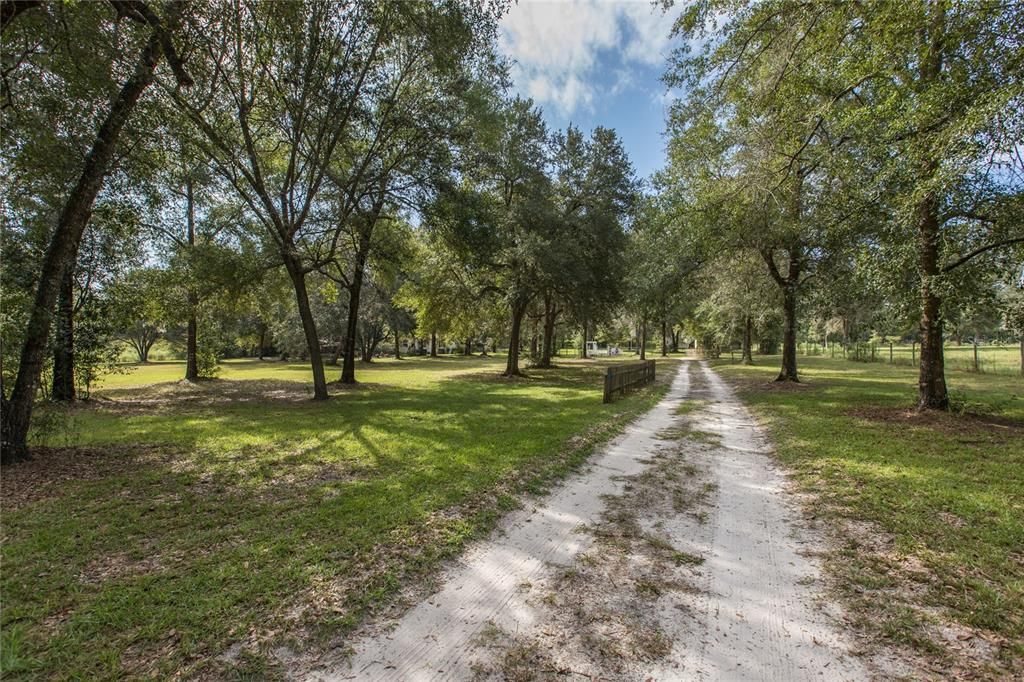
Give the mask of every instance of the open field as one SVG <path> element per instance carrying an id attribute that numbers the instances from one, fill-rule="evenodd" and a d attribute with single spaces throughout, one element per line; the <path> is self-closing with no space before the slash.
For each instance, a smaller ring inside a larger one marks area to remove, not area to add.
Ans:
<path id="1" fill-rule="evenodd" d="M 149 358 L 150 362 L 158 362 L 178 360 L 183 360 L 185 355 L 185 349 L 183 344 L 169 341 L 161 337 L 149 351 Z M 137 362 L 137 352 L 128 342 L 120 342 L 120 348 L 119 361 L 127 364 L 131 364 Z"/>
<path id="2" fill-rule="evenodd" d="M 1021 357 L 1019 345 L 978 345 L 978 371 L 982 373 L 1021 376 Z M 874 362 L 885 364 L 893 364 L 911 367 L 916 366 L 920 356 L 920 346 L 894 344 L 890 355 L 889 344 L 874 344 Z M 972 345 L 959 345 L 950 343 L 944 346 L 944 356 L 946 368 L 952 371 L 974 371 L 974 349 Z M 814 357 L 827 357 L 831 359 L 843 359 L 842 348 L 837 346 L 826 350 L 815 344 L 800 344 L 799 354 Z M 870 344 L 864 344 L 863 349 L 866 358 L 871 358 Z M 852 348 L 849 357 L 854 357 Z"/>
<path id="3" fill-rule="evenodd" d="M 770 384 L 778 368 L 778 357 L 755 357 L 756 367 L 745 367 L 720 360 L 714 365 L 740 388 L 742 398 L 769 424 L 780 459 L 794 471 L 799 488 L 811 494 L 810 513 L 835 533 L 839 544 L 827 561 L 835 584 L 860 631 L 882 644 L 903 646 L 926 658 L 940 676 L 978 674 L 994 680 L 1024 674 L 1024 470 L 1024 379 L 951 371 L 947 375 L 956 407 L 964 416 L 915 413 L 916 371 L 911 368 L 800 356 L 803 385 Z"/>
<path id="4" fill-rule="evenodd" d="M 437 364 L 428 366 L 417 363 L 466 362 L 463 355 L 443 355 L 433 359 L 426 356 L 409 356 L 397 361 L 392 358 L 377 358 L 372 364 L 358 363 L 356 372 L 358 381 L 362 383 L 388 382 L 394 370 L 403 370 L 400 381 L 404 385 L 418 385 L 436 378 L 434 372 L 458 367 L 471 372 L 471 366 Z M 276 360 L 230 359 L 220 362 L 217 378 L 231 380 L 266 380 L 311 383 L 311 371 L 308 361 L 283 362 Z M 163 360 L 144 364 L 126 363 L 113 372 L 102 377 L 96 383 L 97 390 L 147 386 L 156 383 L 180 381 L 185 373 L 184 360 Z M 631 353 L 624 353 L 617 356 L 600 356 L 589 359 L 601 363 L 638 361 L 638 356 Z M 474 356 L 479 361 L 502 370 L 506 356 L 503 352 L 485 358 Z M 326 369 L 328 381 L 338 380 L 342 368 L 328 365 Z M 555 358 L 554 362 L 570 366 L 581 361 L 569 358 Z M 656 352 L 648 352 L 648 359 L 661 359 Z M 671 356 L 677 358 L 683 355 L 678 353 Z M 523 367 L 529 368 L 528 362 Z"/>
<path id="5" fill-rule="evenodd" d="M 307 366 L 248 361 L 226 362 L 220 379 L 193 385 L 178 382 L 181 365 L 154 362 L 131 374 L 110 376 L 93 401 L 67 410 L 43 410 L 33 436 L 37 459 L 3 472 L 3 666 L 5 677 L 114 679 L 184 675 L 214 677 L 275 677 L 275 661 L 338 644 L 360 619 L 392 601 L 403 585 L 426 582 L 439 562 L 491 527 L 501 510 L 516 506 L 518 492 L 535 492 L 585 459 L 595 444 L 608 438 L 665 392 L 663 382 L 611 405 L 601 405 L 601 361 L 571 362 L 516 382 L 498 378 L 503 359 L 454 357 L 381 362 L 359 367 L 362 386 L 345 390 L 334 386 L 326 404 L 308 401 Z M 661 379 L 671 374 L 661 363 Z"/>
<path id="6" fill-rule="evenodd" d="M 391 383 L 387 380 L 393 376 L 396 370 L 400 371 L 400 384 L 406 386 L 421 385 L 437 378 L 435 374 L 439 371 L 472 371 L 481 367 L 498 367 L 504 356 L 492 358 L 492 363 L 478 358 L 478 365 L 451 365 L 442 364 L 461 361 L 461 356 L 445 356 L 432 360 L 424 357 L 404 358 L 398 361 L 390 358 L 378 359 L 369 364 L 361 363 L 357 364 L 357 379 L 362 383 Z M 280 381 L 310 384 L 309 395 L 312 396 L 310 363 L 303 361 L 284 362 L 270 359 L 262 361 L 251 359 L 224 360 L 219 364 L 218 380 L 240 381 L 255 380 Z M 97 382 L 100 390 L 118 389 L 147 386 L 157 383 L 180 381 L 184 376 L 185 366 L 183 361 L 174 360 L 137 364 L 125 364 L 117 372 L 106 375 Z M 340 366 L 334 367 L 327 365 L 326 370 L 329 381 L 337 380 L 340 375 Z"/>

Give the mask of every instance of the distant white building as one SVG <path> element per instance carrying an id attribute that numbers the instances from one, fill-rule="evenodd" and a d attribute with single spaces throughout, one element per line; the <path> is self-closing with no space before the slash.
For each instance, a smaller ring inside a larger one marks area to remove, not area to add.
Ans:
<path id="1" fill-rule="evenodd" d="M 586 341 L 586 347 L 588 356 L 605 355 L 618 355 L 620 352 L 619 348 L 615 346 L 610 346 L 603 348 L 600 347 L 597 341 Z"/>

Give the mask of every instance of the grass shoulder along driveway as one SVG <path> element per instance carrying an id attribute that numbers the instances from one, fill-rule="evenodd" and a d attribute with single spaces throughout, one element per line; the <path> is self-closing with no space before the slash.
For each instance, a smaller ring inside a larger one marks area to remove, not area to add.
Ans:
<path id="1" fill-rule="evenodd" d="M 954 399 L 954 414 L 917 413 L 913 408 L 916 395 L 915 369 L 818 358 L 800 358 L 801 385 L 771 383 L 778 370 L 778 357 L 758 358 L 753 368 L 717 361 L 714 366 L 738 388 L 743 399 L 768 424 L 780 460 L 790 469 L 799 488 L 809 496 L 809 513 L 833 533 L 836 543 L 827 560 L 828 570 L 857 630 L 882 648 L 897 646 L 938 677 L 976 677 L 1000 680 L 1024 675 L 1024 381 L 1018 378 L 951 371 L 947 376 Z"/>

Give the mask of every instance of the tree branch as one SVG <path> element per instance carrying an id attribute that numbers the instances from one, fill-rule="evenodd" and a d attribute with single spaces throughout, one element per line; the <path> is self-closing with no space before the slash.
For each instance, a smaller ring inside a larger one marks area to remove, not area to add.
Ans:
<path id="1" fill-rule="evenodd" d="M 955 261 L 943 267 L 941 272 L 947 273 L 968 262 L 977 256 L 994 249 L 1017 243 L 1024 243 L 1024 237 L 1016 237 L 988 244 L 971 251 Z"/>
<path id="2" fill-rule="evenodd" d="M 19 15 L 26 10 L 42 5 L 41 0 L 4 0 L 0 5 L 0 32 L 4 31 L 13 21 Z"/>

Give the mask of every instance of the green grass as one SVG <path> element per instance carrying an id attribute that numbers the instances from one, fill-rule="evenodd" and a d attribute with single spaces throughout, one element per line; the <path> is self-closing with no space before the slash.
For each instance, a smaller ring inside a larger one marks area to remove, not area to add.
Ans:
<path id="1" fill-rule="evenodd" d="M 362 383 L 394 383 L 405 386 L 422 386 L 435 380 L 438 373 L 465 372 L 479 371 L 481 367 L 493 367 L 498 360 L 504 363 L 504 356 L 495 356 L 488 360 L 480 358 L 473 362 L 466 362 L 462 356 L 443 356 L 438 358 L 416 357 L 395 360 L 391 358 L 376 359 L 371 364 L 357 363 L 357 379 Z M 217 380 L 264 380 L 309 383 L 309 394 L 312 395 L 312 373 L 308 362 L 284 362 L 275 360 L 233 359 L 220 362 Z M 183 380 L 185 370 L 185 361 L 172 360 L 137 364 L 127 364 L 98 380 L 97 386 L 100 390 L 149 386 L 153 384 Z M 341 372 L 340 366 L 326 366 L 327 381 L 337 381 Z"/>
<path id="2" fill-rule="evenodd" d="M 85 679 L 166 678 L 173 675 L 268 678 L 281 673 L 268 651 L 282 644 L 300 652 L 341 644 L 355 623 L 393 599 L 401 586 L 426 581 L 441 561 L 490 528 L 502 511 L 516 507 L 519 492 L 539 492 L 586 459 L 595 444 L 608 438 L 665 393 L 668 370 L 657 385 L 608 406 L 601 403 L 601 362 L 562 362 L 560 369 L 532 372 L 529 380 L 498 380 L 502 359 L 419 358 L 360 366 L 361 388 L 333 391 L 326 404 L 308 401 L 307 366 L 249 361 L 227 362 L 220 379 L 193 385 L 177 382 L 181 365 L 154 362 L 129 375 L 110 376 L 94 401 L 68 410 L 43 409 L 34 432 L 37 460 L 4 471 L 1 664 L 6 678 Z M 239 642 L 243 651 L 227 661 L 218 658 Z"/>
<path id="3" fill-rule="evenodd" d="M 1001 647 L 999 660 L 985 675 L 1008 674 L 1024 655 L 1024 460 L 1024 381 L 1018 378 L 952 371 L 946 375 L 956 404 L 971 415 L 919 415 L 912 410 L 916 395 L 916 372 L 912 368 L 817 358 L 798 358 L 803 384 L 798 386 L 768 383 L 778 370 L 778 358 L 757 358 L 753 368 L 716 361 L 715 366 L 740 387 L 741 396 L 767 421 L 782 461 L 794 471 L 800 486 L 816 495 L 815 513 L 833 523 L 843 520 L 867 520 L 883 533 L 873 541 L 850 536 L 829 564 L 865 629 L 933 654 L 943 649 L 929 633 L 930 608 L 939 608 L 943 618 L 987 632 Z"/>
<path id="4" fill-rule="evenodd" d="M 435 372 L 447 372 L 459 366 L 464 371 L 472 371 L 474 365 L 465 364 L 465 358 L 460 355 L 443 355 L 436 358 L 413 356 L 397 360 L 390 358 L 375 359 L 371 364 L 357 363 L 357 379 L 361 382 L 388 382 L 394 370 L 402 370 L 401 384 L 408 385 L 412 382 L 425 383 Z M 94 387 L 99 390 L 132 387 L 143 387 L 158 383 L 183 380 L 186 365 L 183 360 L 159 360 L 143 364 L 128 362 L 119 366 L 117 370 L 98 379 Z M 260 379 L 309 383 L 312 377 L 309 362 L 283 362 L 276 360 L 231 359 L 220 362 L 217 379 L 240 380 Z M 630 353 L 616 356 L 600 356 L 588 360 L 600 364 L 638 362 L 638 357 Z M 327 381 L 338 380 L 341 370 L 340 366 L 326 366 Z M 554 358 L 555 364 L 585 363 L 589 361 L 562 358 Z M 499 353 L 490 357 L 489 363 L 505 363 L 505 354 Z M 649 353 L 648 359 L 662 360 L 658 353 Z M 681 358 L 685 354 L 672 354 L 669 360 Z M 523 361 L 521 366 L 528 367 L 528 361 Z M 444 363 L 463 363 L 458 365 Z"/>

